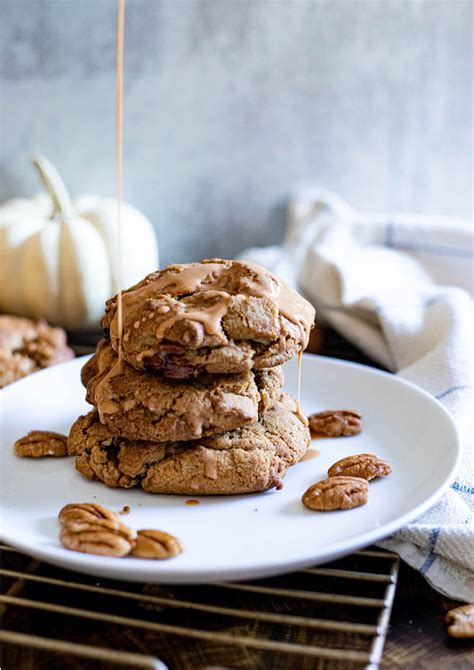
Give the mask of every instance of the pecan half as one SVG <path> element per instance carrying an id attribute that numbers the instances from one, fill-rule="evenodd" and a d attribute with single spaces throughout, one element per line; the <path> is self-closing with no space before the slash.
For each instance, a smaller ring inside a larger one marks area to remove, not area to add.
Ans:
<path id="1" fill-rule="evenodd" d="M 163 531 L 146 529 L 144 530 L 139 530 L 137 534 L 136 542 L 131 552 L 131 556 L 147 559 L 156 559 L 161 560 L 170 558 L 182 553 L 183 549 L 181 541 L 177 538 Z"/>
<path id="2" fill-rule="evenodd" d="M 58 516 L 59 520 L 63 525 L 60 535 L 60 540 L 65 548 L 75 551 L 93 554 L 120 557 L 130 555 L 141 558 L 162 560 L 178 555 L 184 550 L 179 539 L 165 532 L 156 530 L 141 530 L 137 532 L 121 522 L 119 514 L 98 503 L 71 503 L 62 508 Z"/>
<path id="3" fill-rule="evenodd" d="M 327 478 L 309 487 L 303 495 L 302 500 L 303 504 L 308 508 L 312 510 L 325 511 L 350 509 L 367 503 L 368 499 L 368 484 L 366 480 L 358 477 L 347 477 L 340 476 Z"/>
<path id="4" fill-rule="evenodd" d="M 71 503 L 64 506 L 60 511 L 58 517 L 59 521 L 63 524 L 74 522 L 89 522 L 93 523 L 99 520 L 107 520 L 116 524 L 116 528 L 121 522 L 117 513 L 98 503 Z"/>
<path id="5" fill-rule="evenodd" d="M 62 508 L 58 516 L 60 522 L 64 525 L 68 527 L 71 532 L 76 532 L 105 530 L 117 533 L 126 539 L 131 543 L 133 543 L 137 535 L 136 531 L 123 524 L 118 514 L 104 506 L 97 503 L 71 503 Z"/>
<path id="6" fill-rule="evenodd" d="M 360 477 L 368 481 L 377 477 L 388 476 L 391 472 L 391 467 L 386 461 L 373 454 L 359 454 L 357 455 L 349 456 L 338 461 L 329 468 L 328 473 L 328 477 L 342 476 Z"/>
<path id="7" fill-rule="evenodd" d="M 14 445 L 15 454 L 20 457 L 26 457 L 39 458 L 47 456 L 60 457 L 67 456 L 67 436 L 55 432 L 45 431 L 31 431 L 25 436 L 16 441 Z"/>
<path id="8" fill-rule="evenodd" d="M 451 610 L 447 614 L 445 618 L 446 623 L 449 624 L 447 631 L 450 636 L 456 638 L 474 638 L 474 604 L 467 604 Z"/>
<path id="9" fill-rule="evenodd" d="M 329 437 L 352 436 L 361 432 L 362 428 L 362 417 L 360 413 L 352 410 L 328 410 L 311 414 L 308 418 L 310 430 L 316 434 Z"/>
<path id="10" fill-rule="evenodd" d="M 84 553 L 116 557 L 122 557 L 127 555 L 131 552 L 132 544 L 125 537 L 112 530 L 91 524 L 87 530 L 87 524 L 84 524 L 85 528 L 79 531 L 74 531 L 67 525 L 63 527 L 60 533 L 60 540 L 64 547 L 70 550 Z"/>

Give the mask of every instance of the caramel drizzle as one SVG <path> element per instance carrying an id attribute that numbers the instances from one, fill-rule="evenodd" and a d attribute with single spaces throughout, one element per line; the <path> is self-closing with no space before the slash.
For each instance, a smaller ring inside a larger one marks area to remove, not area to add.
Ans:
<path id="1" fill-rule="evenodd" d="M 208 449 L 205 449 L 202 454 L 202 459 L 204 466 L 204 476 L 212 480 L 216 480 L 218 476 L 217 463 L 217 455 L 215 452 Z"/>
<path id="2" fill-rule="evenodd" d="M 111 378 L 121 375 L 124 371 L 124 365 L 122 357 L 118 359 L 111 367 L 97 384 L 95 389 L 94 396 L 95 404 L 98 411 L 100 421 L 102 424 L 106 424 L 105 417 L 106 414 L 113 414 L 118 411 L 119 407 L 110 397 L 109 385 Z"/>
<path id="3" fill-rule="evenodd" d="M 305 454 L 301 460 L 301 462 L 307 461 L 317 457 L 320 455 L 320 451 L 315 449 L 309 448 L 308 448 Z"/>
<path id="4" fill-rule="evenodd" d="M 302 353 L 300 350 L 298 353 L 298 369 L 297 390 L 297 404 L 298 412 L 300 412 L 300 402 L 301 380 L 301 367 Z"/>
<path id="5" fill-rule="evenodd" d="M 178 265 L 156 277 L 140 288 L 126 292 L 123 296 L 124 307 L 127 311 L 137 304 L 145 300 L 148 294 L 155 296 L 166 293 L 171 296 L 190 294 L 199 291 L 204 296 L 208 297 L 220 296 L 223 304 L 218 307 L 215 303 L 209 308 L 198 309 L 173 315 L 161 322 L 157 329 L 156 336 L 161 340 L 170 326 L 181 319 L 192 319 L 202 322 L 207 333 L 212 334 L 217 332 L 220 320 L 226 313 L 232 295 L 226 290 L 227 282 L 235 275 L 240 275 L 242 267 L 248 267 L 256 273 L 256 278 L 240 277 L 241 287 L 240 293 L 257 297 L 268 297 L 275 302 L 280 313 L 299 328 L 304 349 L 307 345 L 314 314 L 312 306 L 293 289 L 261 267 L 255 264 L 236 261 L 229 268 L 221 263 L 213 262 L 188 266 Z M 115 315 L 111 324 L 111 335 L 117 338 L 119 331 Z"/>
<path id="6" fill-rule="evenodd" d="M 222 299 L 216 301 L 212 306 L 193 311 L 177 314 L 162 322 L 157 328 L 156 332 L 156 336 L 159 340 L 164 337 L 165 333 L 174 323 L 179 321 L 184 318 L 200 322 L 208 334 L 214 334 L 218 332 L 220 321 L 227 311 L 228 305 L 231 299 L 230 295 L 223 291 L 213 290 L 209 290 L 202 293 L 204 299 L 219 297 Z"/>
<path id="7" fill-rule="evenodd" d="M 303 344 L 303 350 L 308 345 L 310 331 L 313 324 L 314 312 L 313 307 L 296 291 L 287 284 L 278 278 L 271 275 L 263 268 L 254 262 L 237 262 L 241 265 L 246 265 L 257 273 L 258 282 L 244 280 L 248 287 L 249 294 L 258 297 L 270 297 L 274 299 L 277 304 L 280 313 L 293 323 L 299 327 Z"/>
<path id="8" fill-rule="evenodd" d="M 116 179 L 117 205 L 117 285 L 117 310 L 118 348 L 119 360 L 122 354 L 123 315 L 122 292 L 122 194 L 123 190 L 122 183 L 122 110 L 123 88 L 123 60 L 125 5 L 125 0 L 118 0 L 117 43 L 117 57 L 116 66 L 117 70 L 116 87 L 116 149 L 117 171 Z"/>
<path id="9" fill-rule="evenodd" d="M 107 397 L 106 388 L 111 377 L 119 375 L 123 371 L 122 362 L 123 307 L 122 284 L 122 202 L 123 197 L 122 170 L 122 111 L 123 89 L 123 62 L 124 38 L 125 0 L 118 0 L 117 29 L 116 78 L 116 185 L 117 211 L 117 326 L 118 348 L 118 360 L 104 376 L 97 385 L 95 391 L 95 398 L 101 423 L 105 423 L 104 415 L 114 413 L 118 408 L 113 401 Z"/>
<path id="10" fill-rule="evenodd" d="M 308 420 L 306 416 L 302 413 L 300 403 L 301 379 L 302 357 L 302 351 L 298 351 L 298 367 L 297 390 L 297 397 L 295 414 L 300 421 L 306 426 L 308 426 Z"/>

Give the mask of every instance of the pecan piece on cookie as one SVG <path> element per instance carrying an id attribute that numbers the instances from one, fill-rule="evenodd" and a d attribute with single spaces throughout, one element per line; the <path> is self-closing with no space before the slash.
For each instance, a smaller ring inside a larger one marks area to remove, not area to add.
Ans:
<path id="1" fill-rule="evenodd" d="M 474 638 L 474 604 L 467 604 L 451 610 L 446 614 L 445 621 L 448 625 L 447 631 L 450 636 L 456 638 Z"/>
<path id="2" fill-rule="evenodd" d="M 136 542 L 131 552 L 131 556 L 139 558 L 161 560 L 170 558 L 182 553 L 183 549 L 181 541 L 177 538 L 163 531 L 148 529 L 143 530 L 139 530 L 137 534 Z"/>
<path id="3" fill-rule="evenodd" d="M 369 481 L 377 477 L 388 476 L 391 472 L 391 467 L 386 461 L 373 454 L 360 454 L 349 456 L 338 461 L 331 466 L 328 471 L 328 477 L 340 476 L 359 477 Z"/>
<path id="4" fill-rule="evenodd" d="M 68 528 L 72 532 L 79 532 L 97 530 L 101 530 L 113 532 L 123 537 L 131 543 L 135 542 L 136 536 L 136 531 L 123 524 L 118 514 L 104 506 L 97 503 L 71 503 L 62 508 L 58 516 L 59 521 Z"/>
<path id="5" fill-rule="evenodd" d="M 328 437 L 351 436 L 361 433 L 362 427 L 362 415 L 354 410 L 328 410 L 311 414 L 308 418 L 310 430 L 315 434 Z"/>
<path id="6" fill-rule="evenodd" d="M 70 550 L 84 553 L 115 557 L 122 557 L 127 555 L 131 552 L 132 545 L 125 537 L 112 530 L 92 524 L 85 523 L 83 529 L 79 531 L 72 530 L 67 524 L 62 529 L 60 535 L 60 540 L 64 547 Z"/>
<path id="7" fill-rule="evenodd" d="M 305 506 L 311 510 L 326 511 L 350 509 L 367 503 L 368 499 L 368 484 L 366 480 L 358 477 L 348 477 L 338 476 L 326 479 L 316 483 L 308 488 L 302 497 L 302 501 Z"/>
<path id="8" fill-rule="evenodd" d="M 47 431 L 31 431 L 25 436 L 17 440 L 14 445 L 15 454 L 20 457 L 24 457 L 39 458 L 47 456 L 60 457 L 67 456 L 67 436 L 55 432 Z"/>

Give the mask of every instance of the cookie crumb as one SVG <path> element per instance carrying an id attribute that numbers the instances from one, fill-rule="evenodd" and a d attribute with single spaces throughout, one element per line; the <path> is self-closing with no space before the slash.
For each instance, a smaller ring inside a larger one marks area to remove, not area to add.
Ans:
<path id="1" fill-rule="evenodd" d="M 320 455 L 320 451 L 317 450 L 312 448 L 308 448 L 305 454 L 301 460 L 302 461 L 307 461 L 317 457 Z"/>
<path id="2" fill-rule="evenodd" d="M 125 505 L 126 506 L 123 506 L 121 511 L 118 513 L 121 515 L 126 515 L 130 513 L 130 507 Z"/>

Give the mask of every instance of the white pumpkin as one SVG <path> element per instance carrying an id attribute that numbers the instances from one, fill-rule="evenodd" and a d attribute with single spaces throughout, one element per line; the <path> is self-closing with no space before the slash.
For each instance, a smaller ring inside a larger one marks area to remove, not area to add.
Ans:
<path id="1" fill-rule="evenodd" d="M 71 329 L 89 329 L 97 327 L 104 310 L 104 303 L 118 288 L 117 199 L 83 195 L 72 202 L 57 171 L 44 157 L 38 156 L 33 161 L 47 192 L 30 199 L 15 198 L 0 206 L 0 311 L 36 318 L 44 318 L 50 322 Z M 152 225 L 144 215 L 129 204 L 122 202 L 122 287 L 128 287 L 159 266 L 158 245 Z"/>

